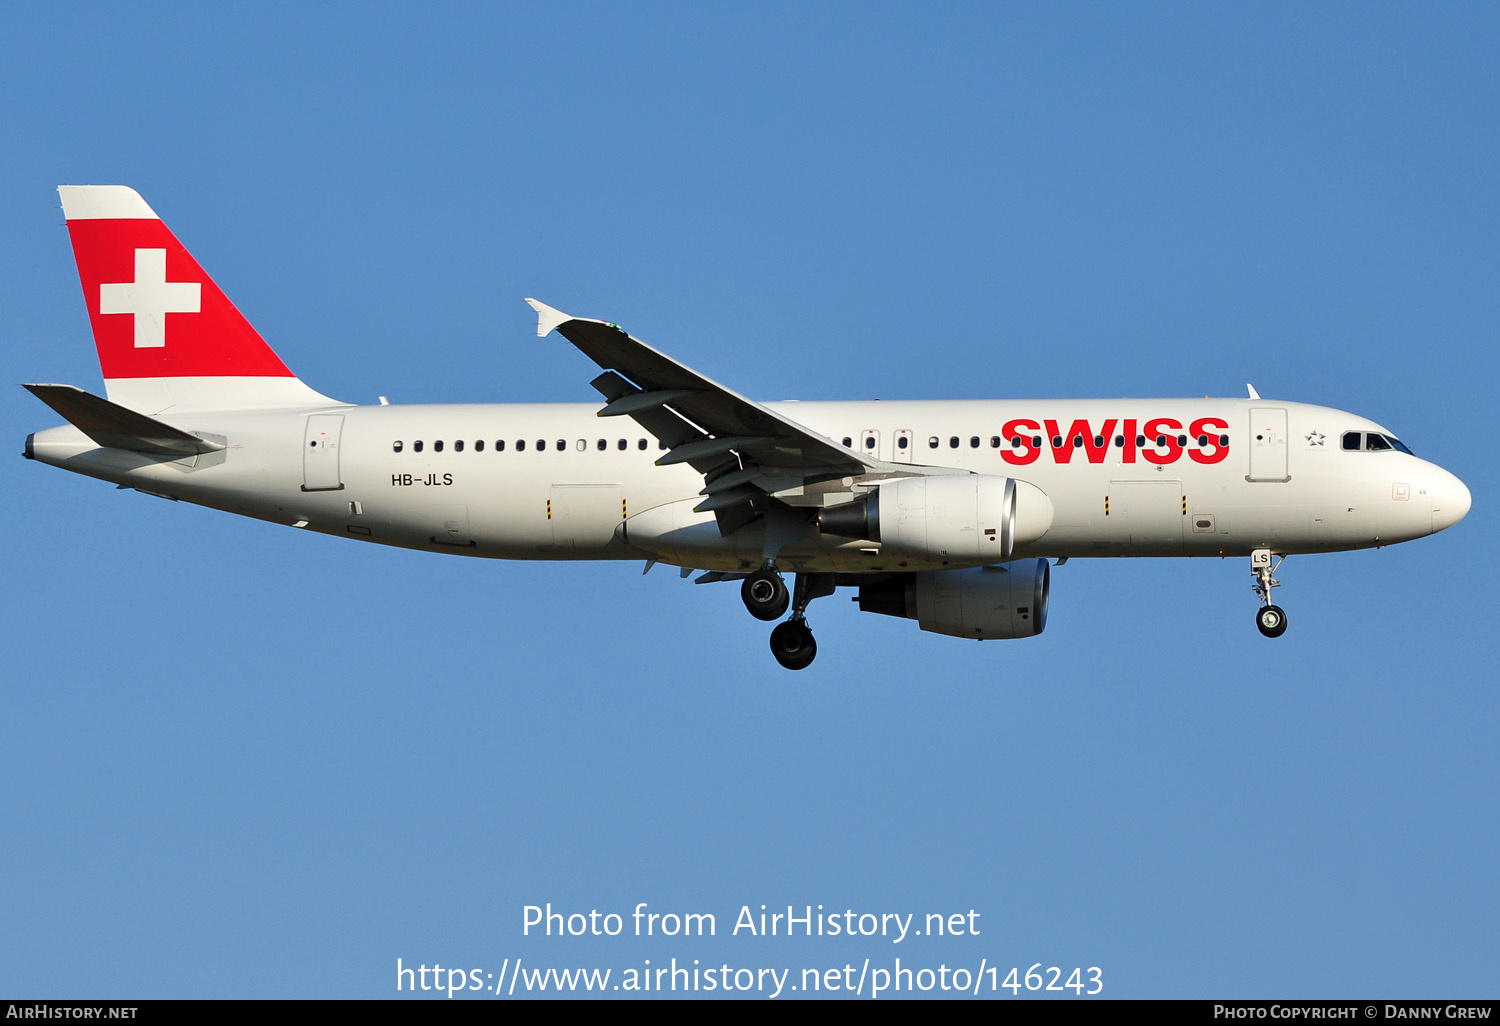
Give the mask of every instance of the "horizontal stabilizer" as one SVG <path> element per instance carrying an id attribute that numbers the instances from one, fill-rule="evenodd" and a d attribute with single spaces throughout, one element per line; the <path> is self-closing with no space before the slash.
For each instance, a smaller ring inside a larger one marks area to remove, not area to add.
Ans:
<path id="1" fill-rule="evenodd" d="M 27 389 L 94 441 L 103 447 L 144 453 L 182 457 L 208 453 L 224 449 L 224 445 L 203 439 L 70 385 L 52 384 L 25 384 Z"/>

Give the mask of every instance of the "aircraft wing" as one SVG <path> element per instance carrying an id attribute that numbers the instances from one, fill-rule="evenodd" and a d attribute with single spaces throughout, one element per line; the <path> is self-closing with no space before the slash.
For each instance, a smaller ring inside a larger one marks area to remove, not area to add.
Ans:
<path id="1" fill-rule="evenodd" d="M 925 468 L 889 464 L 849 448 L 725 387 L 627 334 L 615 324 L 570 316 L 534 299 L 526 300 L 539 315 L 538 337 L 556 330 L 605 371 L 591 383 L 607 400 L 599 416 L 629 416 L 669 447 L 657 462 L 660 466 L 687 462 L 706 476 L 705 498 L 698 511 L 732 509 L 764 495 L 788 496 L 794 505 L 819 504 L 795 501 L 806 496 L 808 485 L 854 477 L 922 474 Z"/>

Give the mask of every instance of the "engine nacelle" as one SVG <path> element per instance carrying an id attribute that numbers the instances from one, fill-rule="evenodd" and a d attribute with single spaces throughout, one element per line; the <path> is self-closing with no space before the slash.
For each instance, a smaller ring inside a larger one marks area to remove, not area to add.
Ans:
<path id="1" fill-rule="evenodd" d="M 923 559 L 971 563 L 1003 562 L 1011 558 L 1016 546 L 1039 540 L 1051 526 L 1054 508 L 1045 493 L 1028 482 L 997 476 L 964 474 L 899 479 L 881 484 L 864 499 L 823 511 L 818 522 L 822 532 L 879 542 L 882 550 Z"/>
<path id="2" fill-rule="evenodd" d="M 899 574 L 878 583 L 860 586 L 857 600 L 860 610 L 918 620 L 921 630 L 953 636 L 980 639 L 1010 639 L 1039 635 L 1045 627 L 1049 596 L 1050 567 L 1046 559 L 1027 559 L 996 566 Z"/>

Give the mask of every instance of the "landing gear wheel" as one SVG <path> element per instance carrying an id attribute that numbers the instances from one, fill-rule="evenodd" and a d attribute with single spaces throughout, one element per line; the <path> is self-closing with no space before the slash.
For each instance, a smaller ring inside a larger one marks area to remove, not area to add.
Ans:
<path id="1" fill-rule="evenodd" d="M 808 667 L 816 655 L 817 647 L 814 637 L 803 620 L 791 619 L 777 626 L 771 633 L 770 644 L 773 654 L 782 667 L 792 670 L 798 670 Z"/>
<path id="2" fill-rule="evenodd" d="M 1286 631 L 1287 619 L 1285 612 L 1279 607 L 1271 603 L 1270 596 L 1273 589 L 1280 586 L 1274 575 L 1276 570 L 1284 560 L 1285 556 L 1273 560 L 1274 554 L 1267 548 L 1258 548 L 1251 552 L 1251 572 L 1255 579 L 1253 589 L 1262 604 L 1256 618 L 1257 628 L 1264 637 L 1273 638 L 1281 636 Z"/>
<path id="3" fill-rule="evenodd" d="M 750 613 L 760 620 L 769 621 L 779 619 L 786 611 L 790 603 L 789 591 L 780 575 L 771 569 L 761 569 L 745 578 L 741 591 L 742 599 Z"/>
<path id="4" fill-rule="evenodd" d="M 1285 632 L 1287 625 L 1287 616 L 1280 607 L 1273 605 L 1266 605 L 1258 612 L 1256 622 L 1258 629 L 1265 637 L 1274 638 L 1281 636 Z"/>

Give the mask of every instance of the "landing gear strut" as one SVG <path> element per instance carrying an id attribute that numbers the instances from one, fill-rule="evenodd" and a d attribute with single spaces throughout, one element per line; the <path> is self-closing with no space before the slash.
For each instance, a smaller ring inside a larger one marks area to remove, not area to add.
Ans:
<path id="1" fill-rule="evenodd" d="M 1262 605 L 1256 616 L 1256 625 L 1261 634 L 1268 638 L 1277 638 L 1285 632 L 1287 625 L 1287 616 L 1281 608 L 1271 603 L 1270 596 L 1272 588 L 1280 586 L 1280 582 L 1275 579 L 1274 574 L 1284 560 L 1284 555 L 1272 562 L 1272 555 L 1269 549 L 1255 549 L 1251 555 L 1251 571 L 1256 580 L 1253 589 L 1260 598 Z"/>
<path id="2" fill-rule="evenodd" d="M 833 594 L 835 587 L 834 575 L 830 573 L 804 573 L 796 574 L 792 606 L 793 616 L 773 630 L 770 639 L 770 645 L 774 656 L 784 668 L 795 670 L 806 668 L 815 658 L 817 650 L 816 642 L 805 620 L 806 608 L 814 598 Z"/>
<path id="3" fill-rule="evenodd" d="M 790 600 L 788 590 L 782 578 L 773 565 L 769 564 L 744 579 L 741 591 L 742 599 L 750 613 L 758 619 L 766 621 L 779 619 L 787 610 Z"/>

